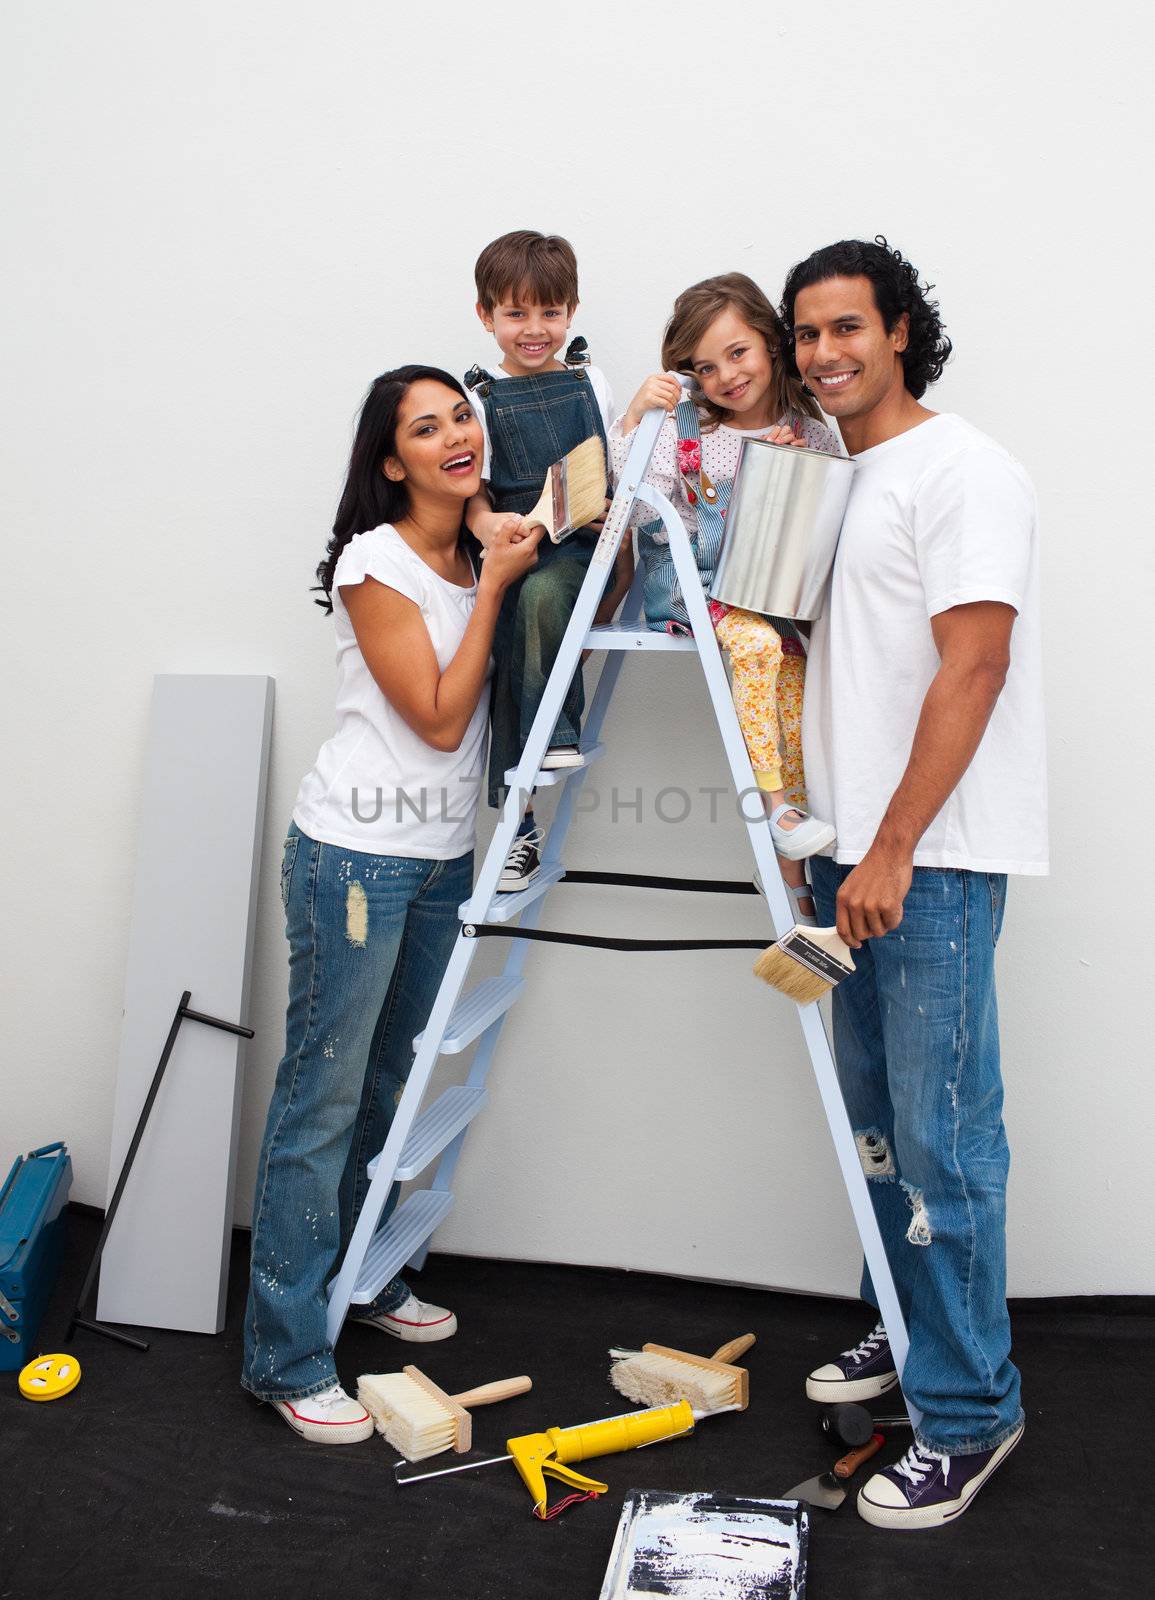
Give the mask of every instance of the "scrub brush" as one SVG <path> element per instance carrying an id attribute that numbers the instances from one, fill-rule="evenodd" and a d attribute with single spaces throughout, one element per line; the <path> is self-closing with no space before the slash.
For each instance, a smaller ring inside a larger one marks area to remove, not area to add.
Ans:
<path id="1" fill-rule="evenodd" d="M 371 1413 L 378 1431 L 409 1461 L 419 1461 L 451 1448 L 460 1454 L 470 1450 L 472 1438 L 471 1417 L 466 1407 L 493 1403 L 530 1391 L 533 1382 L 527 1375 L 496 1381 L 452 1396 L 445 1393 L 416 1367 L 409 1365 L 399 1373 L 361 1375 L 358 1381 L 357 1399 Z"/>
<path id="2" fill-rule="evenodd" d="M 610 1380 L 615 1389 L 630 1399 L 649 1406 L 668 1405 L 684 1398 L 696 1413 L 708 1414 L 722 1410 L 746 1409 L 749 1397 L 748 1372 L 730 1363 L 756 1343 L 754 1334 L 745 1334 L 718 1348 L 711 1359 L 650 1343 L 644 1345 L 641 1352 L 610 1351 L 616 1358 L 610 1372 Z"/>

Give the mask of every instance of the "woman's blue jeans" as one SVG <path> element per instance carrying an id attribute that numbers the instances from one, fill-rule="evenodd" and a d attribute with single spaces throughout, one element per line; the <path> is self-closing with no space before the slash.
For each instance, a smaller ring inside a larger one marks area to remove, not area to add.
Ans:
<path id="1" fill-rule="evenodd" d="M 838 1075 L 911 1340 L 902 1387 L 925 1416 L 917 1437 L 927 1448 L 952 1456 L 990 1449 L 1012 1433 L 1022 1419 L 1019 1372 L 1010 1360 L 1011 1337 L 1005 1286 L 1005 1196 L 1009 1154 L 1003 1123 L 994 955 L 1004 913 L 1006 876 L 961 870 L 915 868 L 900 927 L 854 952 L 856 972 L 833 990 L 834 1046 Z M 816 856 L 810 863 L 819 923 L 833 925 L 837 891 L 853 869 Z M 876 1304 L 868 1273 L 863 1275 L 863 1297 Z"/>
<path id="2" fill-rule="evenodd" d="M 292 825 L 285 843 L 281 882 L 291 954 L 285 1054 L 279 1065 L 258 1165 L 242 1383 L 261 1399 L 295 1399 L 325 1390 L 339 1380 L 326 1334 L 327 1285 L 342 1257 L 367 1189 L 366 1163 L 382 1148 L 413 1059 L 412 1041 L 425 1025 L 460 926 L 456 908 L 471 893 L 473 854 L 447 861 L 371 855 L 313 841 Z M 392 1310 L 409 1291 L 395 1278 L 367 1310 Z"/>

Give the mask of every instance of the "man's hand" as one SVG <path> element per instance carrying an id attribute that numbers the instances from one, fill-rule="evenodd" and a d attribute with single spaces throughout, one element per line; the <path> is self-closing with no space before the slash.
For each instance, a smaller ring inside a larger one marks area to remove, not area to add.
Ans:
<path id="1" fill-rule="evenodd" d="M 903 918 L 903 904 L 912 880 L 914 852 L 888 851 L 876 842 L 847 877 L 837 895 L 837 932 L 851 948 L 858 948 L 865 940 L 882 935 L 898 927 Z"/>

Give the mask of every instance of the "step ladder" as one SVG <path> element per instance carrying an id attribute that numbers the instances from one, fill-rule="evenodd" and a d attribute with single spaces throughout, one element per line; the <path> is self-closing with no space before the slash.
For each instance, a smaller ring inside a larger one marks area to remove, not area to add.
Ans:
<path id="1" fill-rule="evenodd" d="M 510 791 L 470 898 L 459 909 L 462 926 L 425 1029 L 414 1041 L 415 1058 L 384 1147 L 368 1168 L 372 1179 L 343 1262 L 329 1289 L 328 1338 L 334 1345 L 351 1304 L 368 1305 L 405 1263 L 422 1266 L 432 1234 L 453 1205 L 452 1179 L 468 1126 L 487 1101 L 485 1087 L 505 1017 L 525 989 L 524 964 L 533 939 L 582 940 L 536 930 L 545 899 L 563 879 L 670 887 L 670 881 L 627 874 L 567 873 L 563 854 L 584 778 L 603 751 L 600 734 L 626 652 L 670 651 L 697 652 L 737 794 L 757 789 L 688 536 L 674 505 L 643 481 L 666 413 L 652 410 L 641 421 L 520 762 L 505 775 Z M 906 1330 L 818 1003 L 796 1008 L 839 1164 L 901 1380 L 908 1344 Z M 694 636 L 685 638 L 648 630 L 641 616 L 641 572 L 637 574 L 619 621 L 603 627 L 591 626 L 619 547 L 638 505 L 652 510 L 663 522 Z M 605 652 L 606 660 L 584 722 L 582 768 L 540 771 L 540 766 L 583 649 Z M 563 786 L 535 880 L 521 892 L 497 894 L 500 873 L 532 790 L 552 785 Z M 794 921 L 760 804 L 741 808 L 776 934 L 786 931 Z M 478 1042 L 466 1083 L 446 1090 L 422 1109 L 438 1056 L 462 1051 Z M 503 972 L 464 990 L 482 936 L 500 934 L 508 924 L 509 950 Z M 378 1225 L 394 1182 L 415 1178 L 437 1162 L 430 1187 L 411 1191 L 383 1227 Z M 587 942 L 616 948 L 694 948 L 694 941 L 603 940 L 590 937 Z M 682 879 L 680 888 L 756 892 L 752 886 Z M 746 946 L 750 941 L 703 940 L 699 947 Z M 916 1426 L 921 1417 L 907 1404 Z"/>

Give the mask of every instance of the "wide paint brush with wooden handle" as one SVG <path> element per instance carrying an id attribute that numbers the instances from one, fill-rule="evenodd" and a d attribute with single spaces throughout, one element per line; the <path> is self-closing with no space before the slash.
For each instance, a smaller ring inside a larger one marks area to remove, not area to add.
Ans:
<path id="1" fill-rule="evenodd" d="M 577 529 L 585 526 L 604 513 L 607 487 L 605 452 L 601 437 L 594 435 L 581 443 L 550 468 L 541 497 L 525 518 L 525 525 L 543 525 L 553 543 L 558 543 Z"/>

